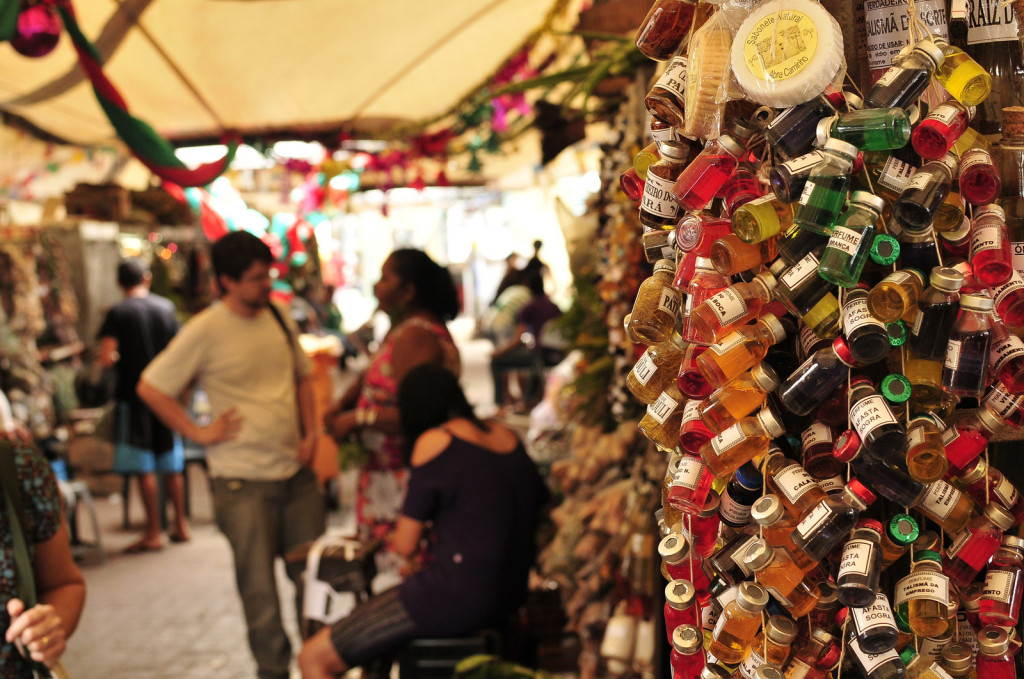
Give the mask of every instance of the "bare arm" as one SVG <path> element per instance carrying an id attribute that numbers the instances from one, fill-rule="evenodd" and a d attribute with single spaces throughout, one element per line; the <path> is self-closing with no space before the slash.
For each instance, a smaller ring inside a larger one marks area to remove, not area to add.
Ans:
<path id="1" fill-rule="evenodd" d="M 324 430 L 316 416 L 315 398 L 312 386 L 311 378 L 307 376 L 299 380 L 296 387 L 296 392 L 303 435 L 299 451 L 299 462 L 306 467 L 312 463 L 318 441 Z"/>
<path id="2" fill-rule="evenodd" d="M 207 426 L 199 426 L 189 415 L 183 405 L 174 398 L 160 391 L 143 379 L 137 385 L 137 394 L 156 415 L 170 428 L 201 445 L 210 445 L 234 439 L 241 425 L 241 418 L 235 414 L 234 407 L 222 413 Z"/>
<path id="3" fill-rule="evenodd" d="M 397 520 L 395 529 L 389 541 L 389 549 L 400 556 L 408 558 L 416 553 L 425 526 L 422 522 L 400 515 Z"/>
<path id="4" fill-rule="evenodd" d="M 103 367 L 108 369 L 113 367 L 117 362 L 119 358 L 118 347 L 118 340 L 113 337 L 109 337 L 105 336 L 100 339 L 99 353 L 98 360 Z"/>

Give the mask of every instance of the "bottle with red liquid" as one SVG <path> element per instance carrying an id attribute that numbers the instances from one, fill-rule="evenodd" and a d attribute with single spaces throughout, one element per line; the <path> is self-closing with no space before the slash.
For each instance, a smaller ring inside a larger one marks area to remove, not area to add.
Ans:
<path id="1" fill-rule="evenodd" d="M 708 258 L 698 256 L 694 274 L 686 290 L 686 302 L 683 325 L 682 337 L 685 341 L 702 346 L 710 345 L 715 340 L 700 331 L 693 314 L 694 310 L 699 308 L 710 298 L 716 298 L 722 292 L 730 289 L 730 282 L 729 278 L 717 272 Z"/>
<path id="2" fill-rule="evenodd" d="M 995 310 L 1002 322 L 1012 327 L 1019 327 L 1024 326 L 1024 278 L 1014 269 L 1008 282 L 992 289 L 992 294 L 995 304 Z"/>
<path id="3" fill-rule="evenodd" d="M 985 408 L 979 408 L 967 417 L 954 424 L 948 426 L 943 433 L 943 442 L 946 448 L 947 461 L 956 470 L 963 470 L 971 462 L 979 456 L 986 446 L 990 438 L 1007 426 L 1006 422 Z"/>
<path id="4" fill-rule="evenodd" d="M 687 453 L 680 458 L 672 476 L 672 480 L 667 493 L 666 502 L 669 506 L 682 512 L 692 514 L 700 512 L 706 504 L 710 492 L 714 477 L 697 455 Z"/>
<path id="5" fill-rule="evenodd" d="M 974 462 L 970 463 L 958 477 L 959 483 L 973 500 L 980 505 L 990 500 L 996 501 L 1014 516 L 1015 525 L 1019 525 L 1024 519 L 1024 495 L 998 469 L 991 467 L 983 457 L 978 457 Z"/>
<path id="6" fill-rule="evenodd" d="M 761 272 L 749 283 L 740 282 L 727 287 L 716 287 L 717 279 L 700 281 L 701 288 L 695 288 L 694 284 L 699 278 L 695 275 L 688 292 L 692 291 L 696 299 L 688 316 L 688 322 L 696 342 L 708 344 L 718 341 L 728 334 L 758 317 L 764 305 L 772 302 L 772 293 L 778 282 L 771 273 Z M 716 275 L 721 278 L 728 282 L 721 273 Z"/>
<path id="7" fill-rule="evenodd" d="M 685 215 L 677 225 L 675 231 L 675 248 L 682 255 L 677 258 L 676 270 L 672 285 L 680 290 L 686 290 L 695 271 L 697 258 L 710 256 L 711 247 L 714 241 L 730 232 L 730 220 L 711 217 L 708 213 L 699 213 Z"/>
<path id="8" fill-rule="evenodd" d="M 691 541 L 687 540 L 684 535 L 677 533 L 671 533 L 661 539 L 658 545 L 658 552 L 661 557 L 663 570 L 671 579 L 684 579 L 689 581 L 695 589 L 695 596 L 700 600 L 707 597 L 710 581 L 703 568 L 703 557 L 696 552 Z"/>
<path id="9" fill-rule="evenodd" d="M 619 180 L 621 189 L 630 201 L 638 205 L 643 197 L 645 186 L 645 180 L 639 177 L 635 167 L 631 167 L 620 174 Z"/>
<path id="10" fill-rule="evenodd" d="M 1006 226 L 1004 209 L 995 204 L 989 204 L 975 211 L 972 224 L 971 247 L 971 264 L 975 278 L 986 287 L 991 288 L 1003 285 L 1009 281 L 1014 270 L 1012 257 L 1010 237 Z"/>
<path id="11" fill-rule="evenodd" d="M 960 587 L 965 587 L 972 582 L 1000 546 L 1004 532 L 1013 527 L 1014 517 L 997 502 L 990 502 L 985 507 L 982 514 L 969 522 L 966 528 L 953 538 L 952 544 L 948 547 L 943 558 L 943 572 Z"/>
<path id="12" fill-rule="evenodd" d="M 716 389 L 706 379 L 701 372 L 697 360 L 708 348 L 692 345 L 684 354 L 680 367 L 677 379 L 677 388 L 685 395 L 692 399 L 703 399 Z"/>
<path id="13" fill-rule="evenodd" d="M 664 615 L 666 631 L 670 644 L 674 630 L 681 625 L 692 625 L 699 628 L 701 615 L 695 594 L 695 590 L 691 582 L 685 579 L 673 579 L 665 586 L 665 598 Z"/>
<path id="14" fill-rule="evenodd" d="M 1005 384 L 997 381 L 986 394 L 981 403 L 982 407 L 1003 420 L 1009 425 L 1019 429 L 1024 427 L 1024 394 L 1014 394 L 1010 392 Z"/>
<path id="15" fill-rule="evenodd" d="M 984 625 L 993 625 L 1003 627 L 1014 627 L 1018 624 L 1022 597 L 1024 591 L 1024 539 L 1011 535 L 1006 535 L 988 567 L 984 586 L 979 604 L 978 621 Z"/>
<path id="16" fill-rule="evenodd" d="M 758 177 L 758 166 L 748 160 L 743 160 L 738 167 L 736 172 L 723 186 L 720 192 L 722 200 L 722 216 L 731 218 L 734 212 L 744 205 L 764 195 L 765 191 L 765 186 Z"/>
<path id="17" fill-rule="evenodd" d="M 666 61 L 676 53 L 688 35 L 692 25 L 697 4 L 691 0 L 656 0 L 638 29 L 635 40 L 638 50 L 648 58 L 657 61 Z"/>
<path id="18" fill-rule="evenodd" d="M 978 641 L 979 651 L 976 657 L 977 673 L 978 679 L 1016 679 L 1016 669 L 1014 660 L 1010 650 L 1010 641 L 1007 631 L 999 627 L 987 626 L 978 633 Z"/>
<path id="19" fill-rule="evenodd" d="M 714 552 L 721 525 L 719 513 L 721 498 L 717 491 L 713 490 L 708 493 L 708 498 L 703 509 L 695 515 L 684 515 L 682 522 L 682 533 L 692 545 L 691 553 L 696 554 L 700 558 L 702 564 L 704 558 L 710 557 Z M 701 589 L 699 582 L 695 580 L 694 585 Z"/>
<path id="20" fill-rule="evenodd" d="M 699 627 L 687 624 L 679 626 L 674 630 L 672 640 L 673 649 L 670 655 L 670 661 L 673 679 L 699 679 L 700 675 L 706 664 L 706 658 L 703 645 L 703 634 Z"/>
<path id="21" fill-rule="evenodd" d="M 678 220 L 680 207 L 671 192 L 672 187 L 685 166 L 685 162 L 689 156 L 689 146 L 683 142 L 667 141 L 660 145 L 661 158 L 648 168 L 643 197 L 639 211 L 639 220 L 643 226 L 650 228 L 673 228 Z"/>
<path id="22" fill-rule="evenodd" d="M 991 298 L 978 294 L 965 294 L 960 297 L 961 314 L 953 326 L 947 347 L 942 376 L 942 387 L 944 392 L 960 397 L 980 397 L 984 391 L 987 380 L 989 355 L 991 343 L 991 332 L 989 324 L 993 303 Z"/>
<path id="23" fill-rule="evenodd" d="M 966 130 L 973 115 L 973 107 L 968 107 L 952 98 L 931 109 L 926 118 L 919 123 L 911 135 L 911 144 L 918 155 L 927 160 L 937 160 L 950 150 L 956 141 Z"/>
<path id="24" fill-rule="evenodd" d="M 700 210 L 714 198 L 725 183 L 736 171 L 740 157 L 747 149 L 731 135 L 725 134 L 709 142 L 705 148 L 680 175 L 673 188 L 673 193 L 680 204 L 687 210 Z"/>
<path id="25" fill-rule="evenodd" d="M 959 176 L 959 181 L 961 196 L 968 203 L 975 206 L 988 204 L 1000 195 L 1002 184 L 999 172 L 990 154 L 985 148 L 975 147 L 964 152 L 961 158 Z"/>
<path id="26" fill-rule="evenodd" d="M 680 430 L 679 441 L 679 446 L 682 451 L 695 455 L 699 455 L 699 451 L 714 435 L 701 418 L 700 413 L 701 402 L 697 400 L 689 400 L 684 408 L 684 414 Z"/>

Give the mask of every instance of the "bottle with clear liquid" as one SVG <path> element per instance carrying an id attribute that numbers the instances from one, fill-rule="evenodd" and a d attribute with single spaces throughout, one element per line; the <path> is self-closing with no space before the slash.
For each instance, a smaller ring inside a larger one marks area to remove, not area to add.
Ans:
<path id="1" fill-rule="evenodd" d="M 886 325 L 872 316 L 868 308 L 868 290 L 866 284 L 860 284 L 846 293 L 842 311 L 843 332 L 854 359 L 859 365 L 871 365 L 884 359 L 889 353 L 892 347 L 890 335 Z"/>
<path id="2" fill-rule="evenodd" d="M 826 154 L 821 150 L 814 150 L 785 162 L 774 165 L 769 172 L 769 183 L 778 200 L 783 203 L 795 203 L 801 195 L 811 172 L 816 166 L 824 160 Z"/>
<path id="3" fill-rule="evenodd" d="M 957 270 L 947 267 L 939 267 L 932 270 L 929 279 L 930 285 L 922 294 L 918 302 L 918 315 L 912 328 L 909 346 L 917 357 L 932 360 L 943 360 L 945 356 L 948 340 L 959 313 L 959 290 L 963 283 L 963 275 Z"/>
<path id="4" fill-rule="evenodd" d="M 1008 282 L 1014 270 L 1010 239 L 1005 220 L 1005 211 L 994 203 L 975 211 L 972 224 L 971 243 L 971 265 L 975 276 L 980 283 L 990 288 L 1000 286 Z"/>
<path id="5" fill-rule="evenodd" d="M 791 226 L 794 212 L 792 204 L 780 201 L 772 192 L 741 205 L 732 215 L 732 223 L 733 233 L 742 241 L 753 244 L 764 242 L 783 232 L 787 231 Z"/>
<path id="6" fill-rule="evenodd" d="M 948 467 L 942 433 L 945 426 L 935 415 L 927 413 L 913 416 L 907 428 L 906 462 L 908 471 L 912 478 L 922 483 L 929 483 L 944 478 Z"/>
<path id="7" fill-rule="evenodd" d="M 650 345 L 661 343 L 670 337 L 680 311 L 681 301 L 679 291 L 671 286 L 675 263 L 669 260 L 660 260 L 654 265 L 653 275 L 645 280 L 640 287 L 630 315 L 629 331 L 644 343 Z"/>
<path id="8" fill-rule="evenodd" d="M 925 491 L 915 505 L 916 509 L 947 531 L 951 533 L 958 533 L 974 518 L 978 515 L 977 507 L 970 497 L 943 480 L 939 480 L 925 486 Z"/>
<path id="9" fill-rule="evenodd" d="M 1005 531 L 1009 530 L 1014 524 L 1014 516 L 996 502 L 990 502 L 985 507 L 982 515 L 971 520 L 963 531 L 953 537 L 953 543 L 947 548 L 943 561 L 943 571 L 954 583 L 963 588 L 967 587 L 981 571 L 999 548 Z"/>
<path id="10" fill-rule="evenodd" d="M 775 390 L 779 384 L 779 377 L 770 366 L 762 362 L 743 374 L 719 388 L 701 402 L 700 409 L 701 418 L 711 431 L 718 434 L 764 405 L 767 394 Z"/>
<path id="11" fill-rule="evenodd" d="M 704 149 L 680 174 L 672 190 L 673 195 L 684 209 L 694 211 L 702 209 L 719 191 L 728 179 L 734 175 L 737 169 L 739 160 L 746 150 L 742 143 L 729 134 L 724 134 L 714 140 L 710 141 Z"/>
<path id="12" fill-rule="evenodd" d="M 918 270 L 905 268 L 886 276 L 870 290 L 868 298 L 868 307 L 871 314 L 885 324 L 901 319 L 911 324 L 917 313 L 917 302 L 924 289 L 925 282 L 923 274 Z"/>
<path id="13" fill-rule="evenodd" d="M 936 38 L 935 42 L 943 51 L 944 59 L 934 75 L 935 79 L 958 101 L 965 106 L 977 106 L 987 99 L 992 89 L 992 76 L 979 64 L 961 48 Z"/>
<path id="14" fill-rule="evenodd" d="M 900 580 L 896 586 L 894 603 L 897 609 L 903 609 L 912 631 L 920 637 L 937 637 L 943 635 L 949 627 L 948 606 L 950 587 L 949 579 L 941 572 L 941 556 L 934 551 L 922 550 L 915 554 L 911 573 Z"/>
<path id="15" fill-rule="evenodd" d="M 769 407 L 765 407 L 754 416 L 745 417 L 713 438 L 701 448 L 700 453 L 706 465 L 717 478 L 727 476 L 742 465 L 767 452 L 771 441 L 785 433 L 785 427 Z"/>
<path id="16" fill-rule="evenodd" d="M 984 205 L 996 199 L 1000 194 L 1002 188 L 1000 175 L 991 155 L 987 149 L 977 147 L 969 149 L 962 154 L 959 171 L 959 183 L 961 195 L 966 202 L 975 206 Z"/>
<path id="17" fill-rule="evenodd" d="M 648 347 L 627 376 L 626 385 L 633 396 L 643 403 L 652 404 L 669 385 L 676 380 L 678 367 L 687 346 L 678 333 L 673 333 L 668 340 Z"/>
<path id="18" fill-rule="evenodd" d="M 866 107 L 878 109 L 899 108 L 905 109 L 914 103 L 923 94 L 936 71 L 942 64 L 945 57 L 942 50 L 931 40 L 922 40 L 915 45 L 913 51 L 896 65 L 892 66 L 872 87 L 866 100 Z"/>
<path id="19" fill-rule="evenodd" d="M 937 160 L 951 150 L 956 141 L 967 129 L 973 114 L 972 109 L 952 98 L 932 109 L 927 116 L 914 130 L 911 136 L 911 144 L 918 155 L 927 160 Z"/>
<path id="20" fill-rule="evenodd" d="M 897 200 L 894 207 L 894 216 L 898 218 L 905 231 L 919 232 L 926 230 L 949 194 L 952 186 L 952 181 L 959 167 L 959 160 L 953 153 L 947 153 L 938 160 L 930 161 L 916 171 L 907 183 L 906 187 Z"/>
<path id="21" fill-rule="evenodd" d="M 651 441 L 662 448 L 670 450 L 674 448 L 677 442 L 683 418 L 686 399 L 679 391 L 675 383 L 670 383 L 653 404 L 647 406 L 646 412 L 638 425 L 638 430 Z"/>
<path id="22" fill-rule="evenodd" d="M 872 592 L 872 601 L 863 607 L 850 607 L 848 613 L 853 623 L 854 632 L 863 650 L 870 654 L 882 653 L 896 647 L 899 634 L 894 616 L 888 599 L 884 593 L 878 592 Z"/>
<path id="23" fill-rule="evenodd" d="M 821 502 L 804 515 L 797 525 L 793 535 L 794 542 L 814 561 L 820 562 L 836 547 L 843 542 L 856 524 L 860 514 L 876 499 L 874 494 L 855 478 L 851 478 L 844 490 L 842 496 L 837 499 L 831 497 Z"/>
<path id="24" fill-rule="evenodd" d="M 880 544 L 882 524 L 874 519 L 860 519 L 843 548 L 836 583 L 839 601 L 844 605 L 853 608 L 862 608 L 874 603 L 878 589 L 882 554 Z"/>
<path id="25" fill-rule="evenodd" d="M 750 283 L 736 283 L 704 298 L 701 302 L 695 303 L 689 315 L 689 321 L 699 342 L 710 344 L 720 340 L 731 332 L 757 318 L 764 306 L 772 301 L 772 293 L 778 283 L 772 273 L 762 272 L 754 277 Z"/>
<path id="26" fill-rule="evenodd" d="M 697 364 L 701 374 L 714 389 L 720 387 L 760 362 L 764 357 L 769 347 L 782 341 L 786 336 L 785 329 L 776 317 L 770 313 L 762 316 L 754 325 L 741 327 L 710 347 L 697 358 Z"/>
<path id="27" fill-rule="evenodd" d="M 862 151 L 875 151 L 899 149 L 906 145 L 911 136 L 911 122 L 905 110 L 899 108 L 867 109 L 849 111 L 820 121 L 817 128 L 817 142 L 823 146 L 829 137 L 840 139 L 853 145 Z"/>
<path id="28" fill-rule="evenodd" d="M 882 560 L 880 568 L 884 570 L 901 558 L 909 551 L 911 545 L 916 541 L 920 534 L 920 529 L 916 520 L 908 514 L 900 512 L 894 515 L 886 522 L 880 543 L 882 554 Z"/>
<path id="29" fill-rule="evenodd" d="M 991 93 L 978 104 L 978 114 L 972 126 L 983 135 L 997 136 L 1002 128 L 1002 111 L 1004 107 L 1021 105 L 1019 74 L 1024 66 L 1022 59 L 1018 33 L 1018 25 L 1012 5 L 1007 5 L 997 0 L 973 0 L 966 45 L 961 45 L 965 51 L 991 78 Z"/>
<path id="30" fill-rule="evenodd" d="M 701 305 L 707 300 L 731 288 L 729 278 L 721 274 L 715 270 L 709 258 L 703 257 L 697 257 L 695 271 L 686 289 L 686 300 L 683 323 L 682 338 L 688 342 L 705 347 L 714 341 L 711 336 L 702 334 L 695 322 L 693 310 Z"/>
<path id="31" fill-rule="evenodd" d="M 788 556 L 784 550 L 774 548 L 765 541 L 759 538 L 750 545 L 743 557 L 746 567 L 754 572 L 755 581 L 762 587 L 795 618 L 805 615 L 815 608 L 820 597 L 816 589 L 803 586 L 805 574 Z"/>
<path id="32" fill-rule="evenodd" d="M 809 414 L 819 406 L 842 384 L 847 380 L 850 368 L 856 365 L 845 338 L 836 338 L 830 346 L 819 350 L 801 364 L 778 388 L 778 397 L 783 406 L 792 413 L 802 416 Z"/>
<path id="33" fill-rule="evenodd" d="M 859 280 L 877 232 L 879 218 L 885 206 L 884 199 L 864 191 L 854 191 L 851 197 L 849 209 L 842 216 L 833 231 L 819 263 L 818 272 L 819 276 L 829 282 L 847 288 L 855 286 Z"/>
<path id="34" fill-rule="evenodd" d="M 850 176 L 857 153 L 857 147 L 838 139 L 829 139 L 824 146 L 824 158 L 812 170 L 801 194 L 793 222 L 804 229 L 827 237 L 838 220 L 846 201 L 850 186 Z"/>
<path id="35" fill-rule="evenodd" d="M 800 516 L 827 498 L 827 494 L 818 483 L 798 462 L 787 458 L 779 451 L 768 454 L 763 463 L 763 473 L 767 478 L 768 490 L 778 496 L 794 516 Z"/>
<path id="36" fill-rule="evenodd" d="M 976 657 L 978 679 L 1016 679 L 1016 669 L 1013 655 L 1010 651 L 1010 639 L 1006 630 L 999 627 L 987 626 L 978 633 L 979 652 Z"/>
<path id="37" fill-rule="evenodd" d="M 798 629 L 796 625 L 790 618 L 780 615 L 773 615 L 768 618 L 766 625 L 757 635 L 752 643 L 750 652 L 739 666 L 739 673 L 745 679 L 757 679 L 756 674 L 757 669 L 765 665 L 780 669 L 788 660 L 791 650 L 791 646 L 798 634 Z"/>
<path id="38" fill-rule="evenodd" d="M 720 616 L 712 634 L 712 641 L 708 649 L 709 653 L 722 662 L 729 664 L 738 664 L 749 650 L 752 641 L 761 625 L 761 613 L 768 603 L 769 596 L 765 589 L 755 583 L 745 582 L 739 585 L 735 600 L 727 605 Z"/>
<path id="39" fill-rule="evenodd" d="M 1024 592 L 1024 539 L 1011 535 L 1007 535 L 1002 538 L 1002 544 L 993 557 L 986 572 L 984 588 L 979 604 L 978 620 L 981 624 L 1005 627 L 1016 626 L 1019 620 L 1022 597 Z"/>
<path id="40" fill-rule="evenodd" d="M 943 390 L 956 396 L 980 397 L 984 393 L 987 382 L 989 357 L 992 337 L 989 321 L 993 305 L 992 298 L 978 294 L 965 294 L 960 297 L 961 314 L 954 325 L 949 338 L 942 376 L 942 384 Z"/>
<path id="41" fill-rule="evenodd" d="M 755 244 L 744 243 L 736 234 L 729 234 L 717 240 L 712 245 L 710 257 L 716 270 L 725 275 L 733 275 L 748 271 L 756 270 L 777 257 L 778 251 L 774 238 Z"/>
<path id="42" fill-rule="evenodd" d="M 868 452 L 882 459 L 894 459 L 904 451 L 907 439 L 905 427 L 894 415 L 885 399 L 877 392 L 869 377 L 860 377 L 851 381 L 849 389 L 849 416 L 851 424 Z"/>

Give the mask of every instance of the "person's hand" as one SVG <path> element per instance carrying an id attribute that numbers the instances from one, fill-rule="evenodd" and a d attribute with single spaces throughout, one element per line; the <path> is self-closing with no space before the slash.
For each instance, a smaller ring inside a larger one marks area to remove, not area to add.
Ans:
<path id="1" fill-rule="evenodd" d="M 328 433 L 337 441 L 342 441 L 352 432 L 357 429 L 357 424 L 355 416 L 355 411 L 349 411 L 337 412 L 329 414 L 325 419 L 325 426 Z"/>
<path id="2" fill-rule="evenodd" d="M 348 669 L 335 649 L 330 637 L 331 627 L 327 625 L 305 641 L 297 658 L 299 667 L 302 673 L 303 679 L 324 679 L 340 676 Z"/>
<path id="3" fill-rule="evenodd" d="M 55 666 L 66 649 L 66 634 L 60 617 L 53 606 L 41 604 L 27 610 L 21 600 L 15 598 L 8 601 L 7 609 L 12 621 L 5 634 L 5 638 L 8 643 L 20 643 L 27 655 L 34 661 L 43 663 L 46 667 L 51 668 Z"/>
<path id="4" fill-rule="evenodd" d="M 220 415 L 208 425 L 199 428 L 193 439 L 198 444 L 206 446 L 233 440 L 237 437 L 243 421 L 242 417 L 237 414 L 235 408 L 231 408 Z"/>
<path id="5" fill-rule="evenodd" d="M 298 460 L 301 465 L 305 467 L 310 466 L 313 460 L 320 437 L 323 432 L 318 429 L 304 436 L 300 443 L 298 454 Z"/>

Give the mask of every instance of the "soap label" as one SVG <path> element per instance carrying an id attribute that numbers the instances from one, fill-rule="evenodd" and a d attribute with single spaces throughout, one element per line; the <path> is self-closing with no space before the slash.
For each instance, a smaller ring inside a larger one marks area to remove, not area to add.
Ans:
<path id="1" fill-rule="evenodd" d="M 743 60 L 748 70 L 758 79 L 773 82 L 792 78 L 812 66 L 818 45 L 819 36 L 817 28 L 807 14 L 793 9 L 781 8 L 756 22 L 747 35 L 743 36 Z"/>
<path id="2" fill-rule="evenodd" d="M 908 0 L 864 0 L 864 10 L 869 68 L 876 71 L 890 66 L 895 58 L 905 46 L 910 45 L 909 22 L 907 10 Z M 919 18 L 927 27 L 931 34 L 948 40 L 948 20 L 945 0 L 919 0 L 915 3 Z"/>
<path id="3" fill-rule="evenodd" d="M 1018 35 L 1016 17 L 1012 4 L 1003 5 L 1002 0 L 972 0 L 968 14 L 968 27 L 967 44 L 974 44 L 1007 41 L 1017 41 Z"/>
<path id="4" fill-rule="evenodd" d="M 672 189 L 674 185 L 674 180 L 662 178 L 652 172 L 648 172 L 641 206 L 644 211 L 665 219 L 672 219 L 678 216 L 680 205 L 672 193 Z"/>

